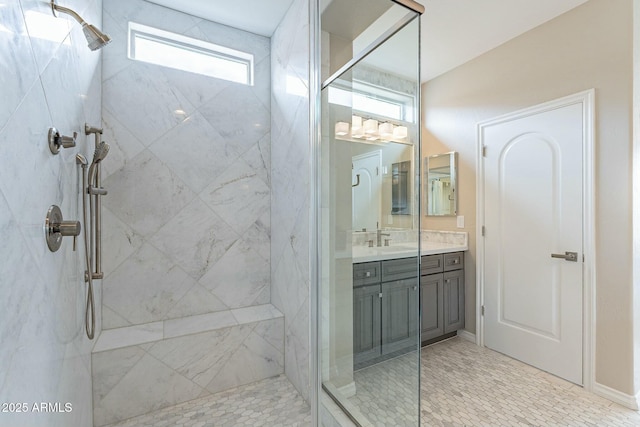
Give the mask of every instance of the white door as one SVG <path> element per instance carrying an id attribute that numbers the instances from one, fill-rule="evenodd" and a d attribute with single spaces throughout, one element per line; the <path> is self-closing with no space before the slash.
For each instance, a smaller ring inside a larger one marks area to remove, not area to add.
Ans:
<path id="1" fill-rule="evenodd" d="M 381 158 L 381 153 L 379 149 L 371 152 L 352 157 L 352 201 L 353 205 L 352 214 L 352 226 L 354 230 L 378 230 L 380 219 L 380 208 L 381 178 L 380 174 Z"/>
<path id="2" fill-rule="evenodd" d="M 575 383 L 583 384 L 583 199 L 583 102 L 552 108 L 541 106 L 480 125 L 480 143 L 486 147 L 482 160 L 484 200 L 484 344 L 488 347 Z M 565 252 L 575 253 L 564 259 L 551 256 L 565 256 Z"/>

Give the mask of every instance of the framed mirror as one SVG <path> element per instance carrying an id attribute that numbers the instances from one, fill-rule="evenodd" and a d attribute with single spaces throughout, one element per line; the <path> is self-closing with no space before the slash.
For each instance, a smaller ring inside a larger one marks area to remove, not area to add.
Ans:
<path id="1" fill-rule="evenodd" d="M 434 155 L 425 158 L 425 174 L 424 185 L 426 208 L 426 216 L 455 216 L 457 213 L 457 190 L 456 186 L 457 178 L 457 152 L 451 152 L 447 153 Z"/>

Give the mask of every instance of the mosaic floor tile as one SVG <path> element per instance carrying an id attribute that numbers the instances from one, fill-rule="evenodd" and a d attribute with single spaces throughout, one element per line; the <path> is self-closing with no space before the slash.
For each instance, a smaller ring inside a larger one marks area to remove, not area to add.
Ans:
<path id="1" fill-rule="evenodd" d="M 420 384 L 421 396 L 420 417 L 422 426 L 447 427 L 510 427 L 527 426 L 552 427 L 640 427 L 640 413 L 623 407 L 585 391 L 580 387 L 500 354 L 456 338 L 422 349 L 421 357 L 422 372 Z M 284 375 L 283 375 L 192 401 L 128 420 L 108 427 L 216 427 L 239 426 L 291 427 L 311 425 L 310 409 Z M 357 394 L 350 399 L 375 427 L 415 426 L 417 408 L 410 398 L 418 384 L 413 375 L 417 358 L 414 354 L 409 354 L 356 372 L 355 377 Z M 382 393 L 386 399 L 380 399 Z"/>

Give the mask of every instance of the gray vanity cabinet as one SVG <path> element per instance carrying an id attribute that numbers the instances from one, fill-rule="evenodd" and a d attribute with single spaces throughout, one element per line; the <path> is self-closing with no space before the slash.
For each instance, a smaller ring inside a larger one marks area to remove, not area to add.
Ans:
<path id="1" fill-rule="evenodd" d="M 451 334 L 464 327 L 464 253 L 460 252 L 422 256 L 421 261 L 421 275 L 420 279 L 421 295 L 420 299 L 421 307 L 421 338 L 422 342 L 434 340 Z"/>
<path id="2" fill-rule="evenodd" d="M 361 364 L 380 356 L 381 352 L 381 330 L 379 326 L 381 323 L 381 309 L 380 284 L 355 287 L 353 293 L 354 303 L 354 364 Z"/>
<path id="3" fill-rule="evenodd" d="M 442 274 L 430 274 L 432 275 L 421 276 L 420 280 L 421 292 L 421 308 L 422 312 L 421 321 L 421 340 L 424 341 L 436 338 L 444 334 L 444 320 L 443 289 L 444 287 Z"/>
<path id="4" fill-rule="evenodd" d="M 360 368 L 389 356 L 415 347 L 417 339 L 418 285 L 416 258 L 399 259 L 353 264 L 353 312 L 354 368 Z"/>
<path id="5" fill-rule="evenodd" d="M 416 345 L 417 339 L 418 291 L 418 280 L 415 278 L 405 279 L 384 283 L 382 285 L 382 308 L 381 324 L 382 354 L 385 355 L 406 349 Z M 415 276 L 415 260 L 413 260 L 414 274 Z"/>

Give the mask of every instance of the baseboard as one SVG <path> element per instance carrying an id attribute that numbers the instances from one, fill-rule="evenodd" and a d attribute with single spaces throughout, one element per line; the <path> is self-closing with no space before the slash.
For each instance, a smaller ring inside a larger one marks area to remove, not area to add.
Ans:
<path id="1" fill-rule="evenodd" d="M 466 330 L 459 330 L 458 329 L 457 334 L 460 338 L 473 343 L 476 344 L 476 335 Z"/>
<path id="2" fill-rule="evenodd" d="M 626 407 L 637 411 L 639 409 L 639 405 L 640 393 L 635 396 L 624 393 L 607 386 L 595 382 L 591 391 L 595 394 L 602 397 Z"/>

